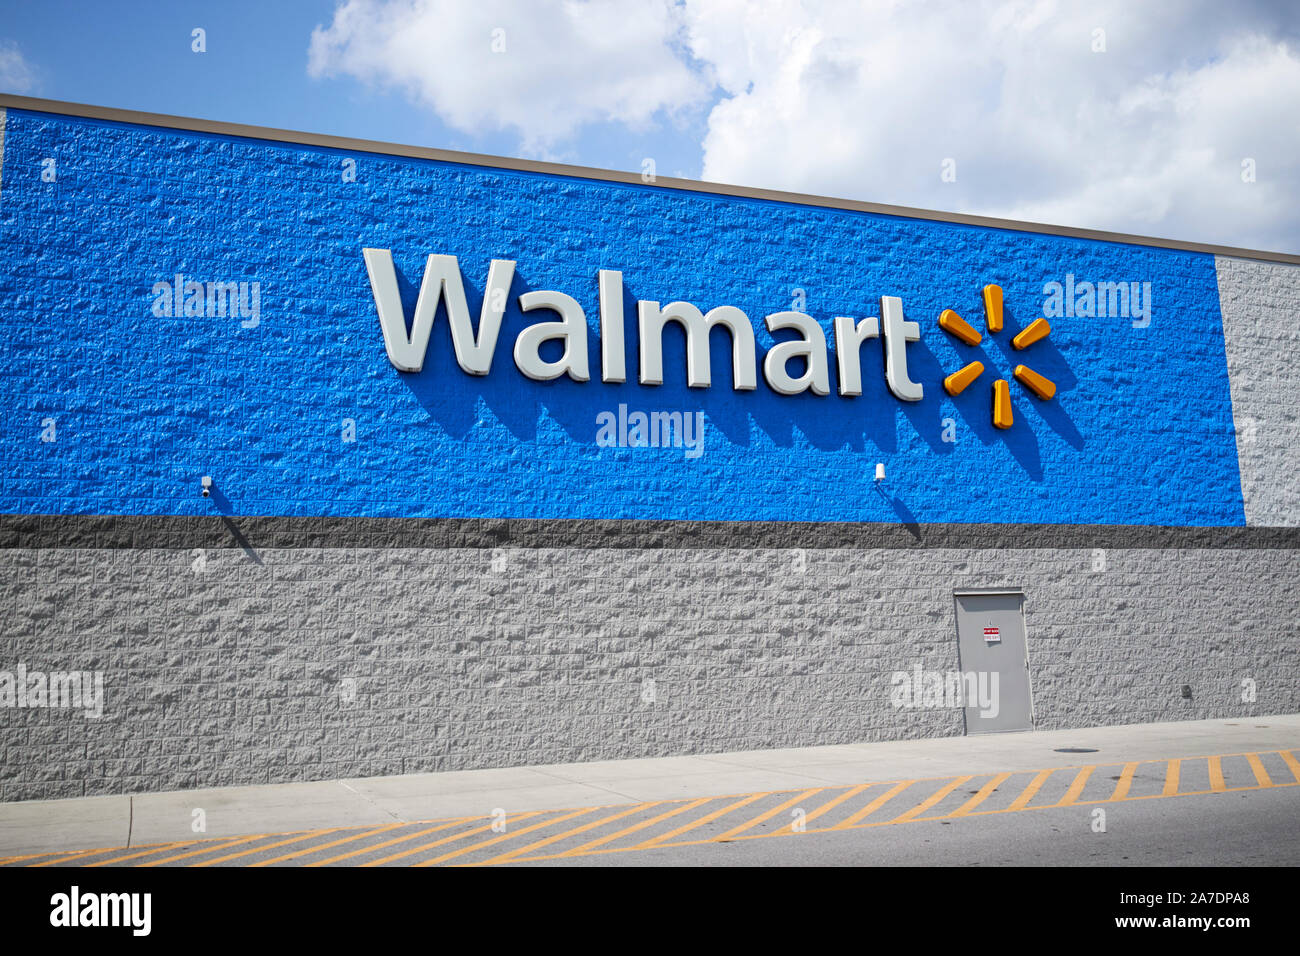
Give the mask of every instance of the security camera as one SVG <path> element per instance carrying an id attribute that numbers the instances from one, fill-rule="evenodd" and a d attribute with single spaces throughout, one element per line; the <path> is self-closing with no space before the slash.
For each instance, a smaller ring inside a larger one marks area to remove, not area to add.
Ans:
<path id="1" fill-rule="evenodd" d="M 202 485 L 202 496 L 206 498 L 210 496 L 213 482 L 211 476 L 203 476 L 201 481 Z"/>

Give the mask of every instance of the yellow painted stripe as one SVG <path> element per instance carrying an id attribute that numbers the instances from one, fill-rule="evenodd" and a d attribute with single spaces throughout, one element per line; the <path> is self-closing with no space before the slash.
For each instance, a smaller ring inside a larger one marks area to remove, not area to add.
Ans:
<path id="1" fill-rule="evenodd" d="M 375 860 L 364 863 L 360 867 L 372 867 L 403 858 L 480 833 L 492 830 L 494 824 L 489 824 L 461 833 Z M 518 815 L 512 818 L 507 817 L 506 823 L 507 827 L 511 824 L 537 815 L 544 811 L 530 811 Z M 417 833 L 390 841 L 394 843 L 401 843 L 421 834 Z M 361 851 L 365 852 L 379 847 L 371 847 Z M 445 827 L 439 827 L 433 829 L 445 829 Z"/>
<path id="2" fill-rule="evenodd" d="M 726 806 L 703 816 L 677 828 L 638 844 L 639 847 L 648 848 L 706 824 L 734 810 L 754 802 L 768 795 L 772 792 L 763 792 L 749 795 Z"/>
<path id="3" fill-rule="evenodd" d="M 968 814 L 985 800 L 1003 783 L 1013 775 L 1009 771 L 998 775 L 985 784 L 981 789 L 964 804 L 950 815 L 954 817 L 964 816 Z"/>
<path id="4" fill-rule="evenodd" d="M 1178 793 L 1180 774 L 1180 768 L 1181 760 L 1177 759 L 1171 759 L 1168 762 L 1165 784 L 1162 792 L 1162 796 L 1170 796 Z"/>
<path id="5" fill-rule="evenodd" d="M 1038 792 L 1055 771 L 1050 769 L 1041 771 L 1033 778 L 1017 798 L 1006 810 L 1010 811 L 1023 809 Z"/>
<path id="6" fill-rule="evenodd" d="M 432 866 L 450 859 L 458 857 L 474 851 L 498 844 L 504 841 L 516 838 L 525 834 L 590 813 L 594 808 L 583 808 L 555 818 L 549 818 L 517 831 L 506 833 L 441 855 L 437 857 L 414 864 L 416 868 Z"/>
<path id="7" fill-rule="evenodd" d="M 0 866 L 6 866 L 28 860 L 38 860 L 52 855 L 49 851 L 36 853 L 19 855 L 7 857 L 0 859 Z M 87 855 L 94 851 L 80 850 L 66 856 L 67 860 L 68 859 Z M 31 863 L 25 864 L 29 867 L 43 865 L 48 865 L 50 861 L 46 861 L 46 864 L 37 864 Z"/>
<path id="8" fill-rule="evenodd" d="M 762 792 L 748 795 L 725 806 L 695 819 L 672 830 L 649 839 L 638 845 L 638 847 L 650 847 L 711 822 L 735 810 L 752 803 L 764 797 L 769 796 L 771 792 Z"/>
<path id="9" fill-rule="evenodd" d="M 83 851 L 74 852 L 70 854 L 58 856 L 52 859 L 43 859 L 50 855 L 47 853 L 13 857 L 0 862 L 1 866 L 28 860 L 41 860 L 41 862 L 31 862 L 23 864 L 28 868 L 39 868 L 86 857 L 103 851 Z"/>
<path id="10" fill-rule="evenodd" d="M 975 778 L 969 775 L 957 778 L 916 806 L 890 821 L 892 823 L 901 823 L 912 819 L 939 803 L 958 787 Z"/>
<path id="11" fill-rule="evenodd" d="M 204 867 L 227 861 L 244 857 L 251 854 L 265 851 L 305 840 L 323 836 L 329 833 L 336 832 L 339 828 L 330 829 L 296 834 L 288 838 L 269 844 L 237 852 L 213 859 L 190 864 L 193 868 Z"/>
<path id="12" fill-rule="evenodd" d="M 1245 756 L 1254 774 L 1258 785 L 1265 788 L 1274 786 L 1270 776 L 1264 766 L 1258 754 L 1252 753 Z"/>
<path id="13" fill-rule="evenodd" d="M 276 863 L 298 858 L 368 837 L 388 832 L 399 827 L 406 826 L 406 823 L 400 822 L 382 826 L 344 837 L 322 844 L 301 848 L 295 851 L 272 858 L 255 862 L 249 865 L 253 868 L 258 868 L 272 865 Z M 265 847 L 246 852 L 258 852 L 271 847 Z M 454 822 L 442 826 L 455 826 Z M 290 843 L 296 841 L 284 841 Z"/>
<path id="14" fill-rule="evenodd" d="M 662 800 L 649 803 L 637 804 L 630 808 L 545 838 L 523 847 L 511 850 L 485 861 L 472 865 L 493 865 L 517 859 L 525 854 L 573 837 L 619 819 L 642 812 L 660 805 Z"/>
<path id="15" fill-rule="evenodd" d="M 1297 783 L 1300 783 L 1300 764 L 1290 751 L 1283 750 L 1278 752 L 1282 758 L 1287 764 L 1292 773 L 1296 779 Z"/>
<path id="16" fill-rule="evenodd" d="M 1132 762 L 1125 765 L 1120 777 L 1112 794 L 1108 801 L 1112 802 L 1124 800 L 1128 794 L 1135 774 L 1140 764 L 1137 762 Z"/>
<path id="17" fill-rule="evenodd" d="M 319 867 L 349 859 L 405 842 L 412 839 L 432 833 L 442 831 L 477 818 L 458 818 L 432 826 L 392 839 L 375 844 L 364 846 L 358 849 L 325 859 L 313 861 L 305 865 L 308 868 Z M 340 841 L 330 846 L 341 845 L 348 841 Z M 316 847 L 316 851 L 327 847 Z"/>
<path id="18" fill-rule="evenodd" d="M 585 855 L 600 855 L 634 851 L 640 849 L 636 846 L 597 849 Z M 737 841 L 768 839 L 778 835 L 788 837 L 790 833 L 759 833 L 739 836 Z M 698 846 L 715 843 L 710 839 L 674 842 L 673 847 Z M 538 862 L 572 856 L 572 853 L 534 856 L 529 858 L 529 862 Z M 1051 809 L 1060 809 L 1054 804 L 1022 808 L 1022 812 Z M 810 829 L 807 833 L 831 833 L 843 828 L 837 827 Z M 1129 798 L 1133 800 L 1141 800 L 1164 799 L 1160 793 Z M 1184 796 L 1209 795 L 1212 791 L 1181 792 L 1173 796 Z M 971 815 L 1001 814 L 1011 812 L 1006 809 L 989 811 L 978 811 Z M 880 823 L 865 823 L 851 828 L 856 829 L 889 825 Z M 1257 790 L 1262 788 L 1253 787 L 1237 788 L 1228 792 Z M 925 822 L 945 818 L 922 818 L 911 822 Z M 1300 785 L 1300 782 L 1274 786 L 1292 787 Z"/>
<path id="19" fill-rule="evenodd" d="M 181 847 L 191 848 L 221 842 L 220 837 L 207 840 L 187 840 L 141 845 L 134 848 L 122 847 L 111 847 L 87 849 L 73 852 L 66 855 L 59 855 L 53 859 L 42 859 L 51 855 L 48 851 L 7 858 L 0 861 L 0 865 L 26 860 L 42 860 L 28 865 L 34 867 L 42 867 L 105 853 L 119 853 L 128 849 L 135 849 L 128 855 L 115 857 L 109 860 L 98 861 L 87 866 L 101 866 L 149 855 L 153 853 Z M 269 849 L 301 840 L 355 828 L 332 827 L 315 830 L 275 834 L 262 834 L 262 836 L 287 836 L 293 838 L 233 855 L 190 865 L 196 867 L 205 866 Z M 449 818 L 451 823 L 465 822 L 477 818 L 471 817 Z M 429 823 L 440 821 L 419 821 Z"/>
<path id="20" fill-rule="evenodd" d="M 1211 789 L 1212 792 L 1223 792 L 1226 788 L 1222 771 L 1221 758 L 1217 756 L 1213 756 L 1208 759 L 1208 771 Z"/>
<path id="21" fill-rule="evenodd" d="M 81 850 L 80 851 L 35 863 L 27 864 L 28 867 L 35 868 L 43 867 L 108 852 L 114 852 L 114 849 Z M 178 846 L 186 846 L 193 845 L 194 841 L 183 841 L 175 843 L 167 844 L 161 846 L 152 845 L 147 849 L 142 850 L 138 855 L 145 855 Z M 36 854 L 29 858 L 36 859 L 49 854 Z"/>
<path id="22" fill-rule="evenodd" d="M 1089 778 L 1096 768 L 1095 765 L 1081 768 L 1057 806 L 1067 806 L 1075 804 L 1085 787 Z"/>
<path id="23" fill-rule="evenodd" d="M 558 854 L 533 856 L 528 858 L 531 863 L 583 855 L 602 855 L 614 853 L 631 852 L 641 849 L 639 845 L 623 847 L 604 847 L 586 852 L 579 852 L 582 848 Z M 882 823 L 869 822 L 846 828 L 844 822 L 828 828 L 808 829 L 807 833 L 830 833 L 849 828 L 854 829 L 889 825 L 893 820 Z M 744 834 L 737 837 L 738 841 L 766 839 L 776 836 L 792 836 L 787 827 L 770 833 Z M 673 847 L 698 846 L 715 843 L 711 838 L 674 842 Z M 1058 809 L 1057 803 L 1035 806 L 1022 806 L 1019 811 Z M 1162 793 L 1127 798 L 1132 801 L 1162 799 L 1166 797 Z M 1179 792 L 1172 796 L 1187 796 L 1210 795 L 1213 790 Z M 976 811 L 971 815 L 988 815 L 1014 812 L 1009 808 L 989 811 Z M 1261 789 L 1257 786 L 1230 789 L 1228 792 L 1250 791 Z M 1300 778 L 1295 782 L 1273 785 L 1283 787 L 1300 786 Z M 922 822 L 944 818 L 922 818 L 911 822 Z M 1041 773 L 1049 776 L 1054 771 L 1049 770 Z M 1075 770 L 1074 766 L 1058 769 Z M 905 783 L 893 788 L 895 792 Z M 944 778 L 926 778 L 931 779 L 948 779 Z M 1143 761 L 1154 763 L 1159 761 Z"/>
<path id="24" fill-rule="evenodd" d="M 259 834 L 249 836 L 215 847 L 204 847 L 158 860 L 152 860 L 138 865 L 142 867 L 151 867 L 186 859 L 212 852 L 223 850 L 234 846 L 246 844 L 253 841 L 265 838 L 269 834 Z"/>
<path id="25" fill-rule="evenodd" d="M 818 793 L 822 792 L 827 788 L 813 788 L 795 796 L 718 836 L 712 839 L 719 842 L 727 840 L 753 827 L 766 821 Z"/>
<path id="26" fill-rule="evenodd" d="M 108 865 L 150 855 L 172 847 L 171 846 L 159 847 L 155 845 L 126 855 L 85 864 L 88 868 Z M 194 846 L 200 841 L 189 841 L 175 844 L 174 847 L 189 847 Z"/>
<path id="27" fill-rule="evenodd" d="M 891 798 L 900 793 L 916 781 L 910 780 L 897 783 L 893 788 L 877 797 L 873 801 L 830 829 L 842 829 L 847 828 L 859 822 L 888 802 Z"/>
<path id="28" fill-rule="evenodd" d="M 0 860 L 0 865 L 26 860 L 46 857 L 57 854 L 61 859 L 70 859 L 80 856 L 87 856 L 104 853 L 119 852 L 128 849 L 135 849 L 146 852 L 159 851 L 181 846 L 190 846 L 203 841 L 195 839 L 149 844 L 138 844 L 135 848 L 119 846 L 90 848 L 71 852 L 67 857 L 63 856 L 61 851 L 46 851 L 10 857 Z M 33 866 L 49 865 L 60 860 L 48 860 L 41 864 L 29 864 Z"/>
<path id="29" fill-rule="evenodd" d="M 843 803 L 867 790 L 873 784 L 863 784 L 854 787 L 807 813 L 803 819 L 805 826 Z M 788 830 L 792 833 L 793 820 L 769 835 L 775 835 Z"/>
<path id="30" fill-rule="evenodd" d="M 639 831 L 682 813 L 687 812 L 707 803 L 716 798 L 712 797 L 702 797 L 645 821 L 635 824 L 617 832 L 605 836 L 564 852 L 556 855 L 557 858 L 566 856 L 581 855 L 605 844 Z"/>

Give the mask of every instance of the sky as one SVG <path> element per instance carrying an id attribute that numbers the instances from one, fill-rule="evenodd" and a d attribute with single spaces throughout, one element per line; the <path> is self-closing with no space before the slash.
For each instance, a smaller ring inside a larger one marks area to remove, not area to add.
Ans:
<path id="1" fill-rule="evenodd" d="M 239 123 L 670 176 L 1279 252 L 1300 253 L 1300 6 L 1297 2 L 985 0 L 782 0 L 229 0 L 219 4 L 166 0 L 0 2 L 0 90 L 29 96 Z"/>

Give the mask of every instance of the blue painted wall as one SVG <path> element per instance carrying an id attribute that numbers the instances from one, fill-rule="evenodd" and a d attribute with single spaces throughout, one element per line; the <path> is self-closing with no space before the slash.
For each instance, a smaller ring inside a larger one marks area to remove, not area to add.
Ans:
<path id="1" fill-rule="evenodd" d="M 607 183 L 164 130 L 10 110 L 5 133 L 0 235 L 5 252 L 0 278 L 0 384 L 7 413 L 1 420 L 0 512 L 25 513 L 570 517 L 1243 525 L 1244 519 L 1213 257 L 1207 255 Z M 491 375 L 472 379 L 457 368 L 441 311 L 423 373 L 399 374 L 387 360 L 361 253 L 363 246 L 390 247 L 413 300 L 429 252 L 459 255 L 475 318 L 490 258 L 517 259 L 517 275 Z M 912 376 L 925 386 L 925 401 L 907 405 L 888 394 L 878 347 L 863 347 L 863 397 L 776 396 L 760 378 L 766 314 L 790 308 L 796 287 L 829 336 L 834 315 L 878 315 L 880 295 L 898 295 L 924 339 L 909 347 Z M 684 336 L 669 327 L 663 387 L 636 385 L 635 299 L 740 306 L 755 322 L 761 351 L 758 391 L 732 392 L 728 337 L 713 333 L 713 388 L 685 388 Z M 510 352 L 519 328 L 555 315 L 518 312 L 518 293 L 553 288 L 576 297 L 588 314 L 593 381 L 529 382 L 515 369 Z M 1146 329 L 1122 318 L 1055 318 L 1049 341 L 1013 353 L 1010 336 L 1042 313 L 1044 283 L 1070 274 L 1082 281 L 1151 281 L 1154 313 Z M 704 411 L 705 453 L 691 460 L 680 449 L 598 448 L 595 417 L 622 404 L 641 411 Z M 193 279 L 260 282 L 260 324 L 248 329 L 237 318 L 155 318 L 153 285 L 179 273 Z M 597 269 L 624 271 L 629 385 L 599 382 Z M 937 328 L 939 311 L 952 307 L 982 330 L 981 287 L 991 281 L 1005 288 L 1008 331 L 971 350 Z M 991 372 L 1006 378 L 1020 360 L 1058 382 L 1058 398 L 1043 403 L 1012 381 L 1016 425 L 1006 433 L 991 427 Z M 991 369 L 963 396 L 948 398 L 940 380 L 976 357 Z M 219 493 L 208 501 L 198 495 L 200 475 L 213 475 Z M 57 181 L 42 182 L 43 159 L 56 159 Z M 39 440 L 46 418 L 55 419 L 57 442 Z M 341 441 L 345 418 L 356 420 L 357 441 Z M 342 179 L 345 158 L 356 159 L 357 182 Z M 956 443 L 942 441 L 946 418 L 955 421 Z M 873 480 L 877 460 L 889 469 L 882 489 Z"/>

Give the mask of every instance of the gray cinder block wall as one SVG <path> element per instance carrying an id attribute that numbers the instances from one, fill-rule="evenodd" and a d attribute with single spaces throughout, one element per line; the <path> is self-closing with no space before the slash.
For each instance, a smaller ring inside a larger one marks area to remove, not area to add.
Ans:
<path id="1" fill-rule="evenodd" d="M 0 785 L 7 800 L 962 734 L 960 710 L 891 707 L 889 678 L 894 671 L 957 669 L 952 589 L 966 585 L 1024 587 L 1037 726 L 1051 728 L 1300 711 L 1300 640 L 1295 623 L 1295 552 L 1283 549 L 818 548 L 302 548 L 287 549 L 7 549 L 0 552 L 9 643 L 18 658 L 56 669 L 94 666 L 106 672 L 104 714 L 99 720 L 51 708 L 11 711 L 6 728 Z M 1244 679 L 1257 682 L 1256 702 L 1242 703 Z"/>
<path id="2" fill-rule="evenodd" d="M 1295 321 L 1300 309 L 1300 266 L 1217 256 L 1216 266 L 1247 525 L 1295 527 L 1300 524 L 1300 409 L 1296 408 L 1300 387 L 1300 325 Z"/>

